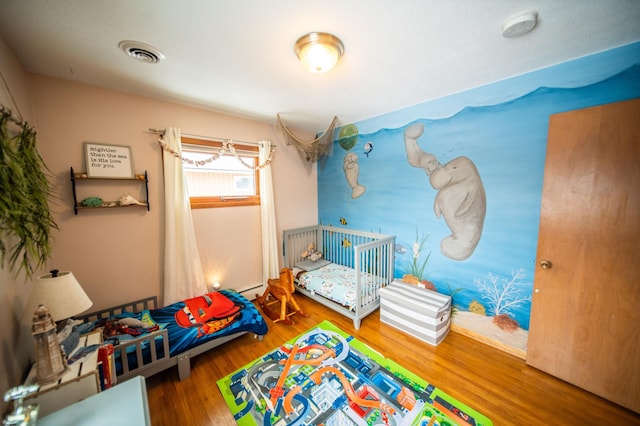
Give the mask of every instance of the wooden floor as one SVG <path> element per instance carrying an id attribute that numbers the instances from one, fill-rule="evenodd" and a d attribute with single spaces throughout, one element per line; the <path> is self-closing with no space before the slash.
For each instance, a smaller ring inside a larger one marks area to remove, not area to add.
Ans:
<path id="1" fill-rule="evenodd" d="M 309 318 L 295 317 L 295 325 L 289 326 L 274 323 L 268 319 L 269 331 L 262 341 L 246 335 L 191 360 L 192 369 L 190 378 L 179 382 L 176 366 L 147 379 L 148 397 L 152 425 L 217 425 L 235 425 L 234 421 L 216 385 L 216 381 L 326 319 L 387 357 L 394 360 L 460 401 L 474 408 L 492 420 L 494 425 L 640 425 L 639 415 L 528 366 L 520 359 L 452 331 L 439 346 L 433 347 L 380 322 L 378 311 L 363 320 L 361 328 L 356 332 L 351 321 L 301 295 L 296 296 Z"/>

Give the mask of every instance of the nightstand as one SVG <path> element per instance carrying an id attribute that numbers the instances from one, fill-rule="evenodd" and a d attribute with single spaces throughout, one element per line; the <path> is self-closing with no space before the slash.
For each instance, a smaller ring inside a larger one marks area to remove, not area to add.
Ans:
<path id="1" fill-rule="evenodd" d="M 142 376 L 137 376 L 116 386 L 82 401 L 71 405 L 43 418 L 39 416 L 37 426 L 65 426 L 69 425 L 80 426 L 105 426 L 124 425 L 147 426 L 151 424 L 147 396 L 147 392 L 145 380 Z"/>
<path id="2" fill-rule="evenodd" d="M 100 380 L 97 366 L 98 349 L 69 366 L 69 370 L 58 380 L 42 384 L 38 392 L 25 399 L 25 404 L 39 404 L 39 414 L 40 418 L 60 409 L 100 392 Z M 72 354 L 84 347 L 96 344 L 102 344 L 102 334 L 99 330 L 81 336 L 77 347 Z M 34 363 L 25 381 L 26 385 L 36 383 L 36 369 Z"/>

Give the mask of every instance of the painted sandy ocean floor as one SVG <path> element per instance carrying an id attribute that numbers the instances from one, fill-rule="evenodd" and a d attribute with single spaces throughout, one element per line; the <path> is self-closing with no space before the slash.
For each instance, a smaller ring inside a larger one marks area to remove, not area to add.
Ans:
<path id="1" fill-rule="evenodd" d="M 528 337 L 528 331 L 520 328 L 512 332 L 501 329 L 493 323 L 493 316 L 486 316 L 466 311 L 456 311 L 451 321 L 457 326 L 470 331 L 481 335 L 486 338 L 515 349 L 526 353 Z"/>

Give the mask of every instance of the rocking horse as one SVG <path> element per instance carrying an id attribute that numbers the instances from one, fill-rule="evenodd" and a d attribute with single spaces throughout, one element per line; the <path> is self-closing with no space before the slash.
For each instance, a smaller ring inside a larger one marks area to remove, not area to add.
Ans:
<path id="1" fill-rule="evenodd" d="M 287 325 L 291 325 L 294 323 L 289 317 L 297 313 L 304 317 L 309 317 L 301 309 L 293 297 L 295 290 L 292 270 L 288 268 L 283 268 L 280 272 L 280 279 L 268 279 L 268 287 L 262 296 L 256 294 L 256 299 L 264 313 L 275 322 L 282 322 Z M 280 314 L 272 310 L 269 306 L 278 302 L 280 303 Z M 270 296 L 276 299 L 270 301 Z M 291 311 L 287 313 L 287 306 Z"/>

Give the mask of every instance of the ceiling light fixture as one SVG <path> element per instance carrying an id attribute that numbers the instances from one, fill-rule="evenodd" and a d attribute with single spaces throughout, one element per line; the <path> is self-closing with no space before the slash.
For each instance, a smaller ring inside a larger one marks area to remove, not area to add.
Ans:
<path id="1" fill-rule="evenodd" d="M 143 62 L 152 63 L 157 63 L 166 57 L 162 53 L 155 48 L 142 42 L 127 40 L 119 42 L 118 47 L 128 55 Z"/>
<path id="2" fill-rule="evenodd" d="M 331 34 L 320 32 L 312 32 L 302 36 L 295 42 L 294 51 L 296 55 L 304 67 L 308 70 L 315 73 L 323 73 L 332 69 L 337 63 L 344 52 L 344 46 L 340 39 Z"/>
<path id="3" fill-rule="evenodd" d="M 508 20 L 503 24 L 502 29 L 502 35 L 507 38 L 511 38 L 520 36 L 525 34 L 529 32 L 536 26 L 537 22 L 537 12 L 534 11 L 530 12 L 523 13 Z"/>

